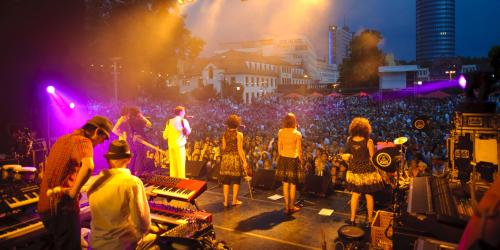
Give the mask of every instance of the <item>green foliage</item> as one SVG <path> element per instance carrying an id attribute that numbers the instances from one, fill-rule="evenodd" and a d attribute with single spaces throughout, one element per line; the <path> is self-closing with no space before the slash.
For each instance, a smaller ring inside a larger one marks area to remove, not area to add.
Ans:
<path id="1" fill-rule="evenodd" d="M 214 85 L 208 84 L 210 85 L 200 86 L 191 92 L 192 96 L 198 100 L 201 101 L 207 101 L 212 98 L 215 98 L 217 95 L 217 93 L 213 86 Z"/>
<path id="2" fill-rule="evenodd" d="M 106 1 L 96 0 L 87 0 L 87 10 L 88 54 L 90 63 L 95 62 L 109 62 L 110 58 L 119 57 L 119 63 L 122 67 L 120 71 L 120 85 L 126 89 L 135 89 L 132 87 L 140 82 L 144 85 L 156 83 L 154 78 L 157 74 L 168 75 L 176 74 L 179 62 L 196 58 L 203 49 L 205 42 L 199 38 L 193 36 L 190 30 L 185 27 L 185 16 L 181 15 L 176 1 L 140 0 Z"/>
<path id="3" fill-rule="evenodd" d="M 230 99 L 236 102 L 241 102 L 243 101 L 243 97 L 244 87 L 241 83 L 231 83 L 227 81 L 223 81 L 221 85 L 221 97 L 223 98 Z"/>
<path id="4" fill-rule="evenodd" d="M 378 47 L 378 46 L 382 40 L 382 36 L 378 31 L 370 30 L 365 30 L 359 34 L 354 36 L 350 44 L 351 52 L 350 57 L 344 59 L 344 60 L 340 66 L 340 80 L 342 88 L 355 89 L 365 89 L 376 88 L 378 85 L 378 67 L 385 65 L 385 55 Z"/>

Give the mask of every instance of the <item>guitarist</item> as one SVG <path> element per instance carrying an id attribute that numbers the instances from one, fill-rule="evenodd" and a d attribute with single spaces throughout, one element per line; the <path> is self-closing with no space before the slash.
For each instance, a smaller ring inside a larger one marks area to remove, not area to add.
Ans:
<path id="1" fill-rule="evenodd" d="M 168 141 L 168 147 L 170 167 L 170 177 L 186 178 L 185 172 L 186 156 L 186 151 L 185 146 L 187 142 L 187 136 L 191 133 L 191 129 L 188 121 L 184 119 L 186 114 L 184 106 L 177 106 L 174 111 L 175 117 L 168 120 L 167 124 L 163 133 L 163 138 Z"/>
<path id="2" fill-rule="evenodd" d="M 146 148 L 135 139 L 138 138 L 145 138 L 145 133 L 144 129 L 152 126 L 152 123 L 145 117 L 143 115 L 137 107 L 127 107 L 122 110 L 122 116 L 118 120 L 113 128 L 112 132 L 116 135 L 122 140 L 126 140 L 130 146 L 130 148 L 134 155 L 131 160 L 129 167 L 132 173 L 136 176 L 140 176 L 144 170 L 144 168 L 146 157 Z"/>

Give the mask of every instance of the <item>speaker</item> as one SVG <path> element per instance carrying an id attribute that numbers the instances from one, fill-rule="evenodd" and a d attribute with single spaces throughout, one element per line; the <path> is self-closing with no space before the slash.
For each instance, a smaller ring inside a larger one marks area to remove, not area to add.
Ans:
<path id="1" fill-rule="evenodd" d="M 331 181 L 331 177 L 328 173 L 323 176 L 317 176 L 313 174 L 306 175 L 304 190 L 306 192 L 318 194 L 322 195 L 326 195 L 327 194 L 329 185 Z"/>
<path id="2" fill-rule="evenodd" d="M 186 177 L 195 178 L 200 178 L 205 177 L 205 176 L 207 172 L 206 165 L 205 166 L 206 162 L 204 161 L 186 161 Z"/>
<path id="3" fill-rule="evenodd" d="M 273 190 L 275 189 L 275 170 L 269 169 L 258 169 L 255 173 L 253 179 L 253 187 L 256 188 L 260 188 L 264 189 Z"/>
<path id="4" fill-rule="evenodd" d="M 218 181 L 219 177 L 220 168 L 220 164 L 212 164 L 212 166 L 211 167 L 207 167 L 207 179 L 213 181 Z"/>

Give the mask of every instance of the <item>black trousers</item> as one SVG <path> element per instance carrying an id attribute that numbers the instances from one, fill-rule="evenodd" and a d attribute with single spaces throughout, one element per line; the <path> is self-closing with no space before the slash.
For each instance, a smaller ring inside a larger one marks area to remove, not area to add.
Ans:
<path id="1" fill-rule="evenodd" d="M 47 249 L 68 250 L 81 250 L 80 221 L 80 217 L 79 212 L 58 211 L 58 215 L 42 215 L 41 218 L 44 225 L 48 232 L 48 244 Z"/>

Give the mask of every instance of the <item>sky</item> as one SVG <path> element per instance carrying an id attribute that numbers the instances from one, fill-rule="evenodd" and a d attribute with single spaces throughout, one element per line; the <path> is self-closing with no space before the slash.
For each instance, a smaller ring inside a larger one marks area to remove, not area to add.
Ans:
<path id="1" fill-rule="evenodd" d="M 220 42 L 229 42 L 259 39 L 290 34 L 298 34 L 307 36 L 313 44 L 320 58 L 325 58 L 327 50 L 327 40 L 328 24 L 342 25 L 346 24 L 351 30 L 356 32 L 368 28 L 380 31 L 384 39 L 381 45 L 382 50 L 386 53 L 393 53 L 396 59 L 405 60 L 415 60 L 415 0 L 244 0 L 198 0 L 180 6 L 186 17 L 186 24 L 193 33 L 207 42 L 203 55 L 211 55 Z M 486 57 L 489 49 L 495 45 L 500 45 L 500 0 L 456 0 L 456 55 L 461 56 Z"/>

